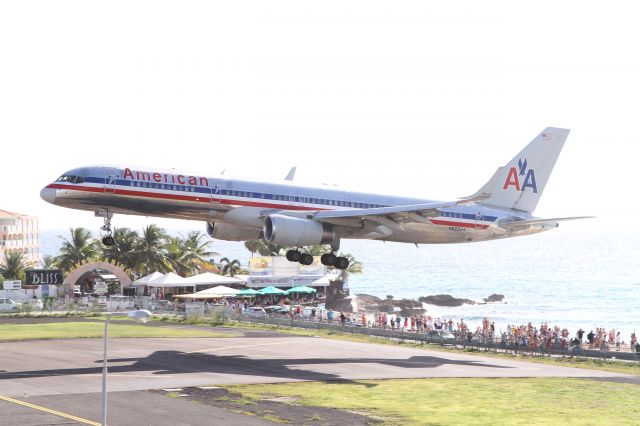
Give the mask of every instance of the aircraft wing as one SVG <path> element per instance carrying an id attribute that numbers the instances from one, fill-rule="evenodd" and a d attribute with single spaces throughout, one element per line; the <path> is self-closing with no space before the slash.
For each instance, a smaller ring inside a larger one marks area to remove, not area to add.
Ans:
<path id="1" fill-rule="evenodd" d="M 540 219 L 520 220 L 516 220 L 504 222 L 498 222 L 497 225 L 500 229 L 501 228 L 508 230 L 514 230 L 534 225 L 558 225 L 558 222 L 564 221 L 594 218 L 593 216 L 581 216 L 577 217 L 566 217 L 558 218 Z"/>
<path id="2" fill-rule="evenodd" d="M 321 222 L 343 227 L 356 226 L 361 227 L 365 222 L 371 225 L 371 234 L 368 238 L 383 238 L 391 235 L 394 229 L 404 230 L 401 224 L 414 222 L 430 224 L 429 218 L 441 215 L 438 209 L 473 203 L 489 198 L 490 194 L 480 194 L 475 196 L 454 201 L 409 205 L 362 209 L 320 211 L 314 214 L 313 219 Z"/>

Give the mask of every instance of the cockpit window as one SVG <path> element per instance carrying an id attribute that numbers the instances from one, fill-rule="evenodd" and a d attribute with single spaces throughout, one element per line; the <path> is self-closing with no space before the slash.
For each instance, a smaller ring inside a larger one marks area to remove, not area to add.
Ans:
<path id="1" fill-rule="evenodd" d="M 84 181 L 83 177 L 79 176 L 69 175 L 62 175 L 61 177 L 56 180 L 56 182 L 63 182 L 75 184 L 79 184 L 84 182 Z"/>

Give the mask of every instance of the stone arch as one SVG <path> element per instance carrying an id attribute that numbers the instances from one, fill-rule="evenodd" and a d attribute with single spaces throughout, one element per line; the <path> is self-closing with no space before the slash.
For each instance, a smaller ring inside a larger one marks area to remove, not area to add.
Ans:
<path id="1" fill-rule="evenodd" d="M 125 271 L 118 266 L 107 262 L 90 262 L 85 264 L 84 264 L 71 272 L 64 280 L 63 285 L 71 288 L 81 276 L 88 272 L 98 269 L 107 270 L 117 277 L 123 289 L 132 285 L 132 279 Z"/>

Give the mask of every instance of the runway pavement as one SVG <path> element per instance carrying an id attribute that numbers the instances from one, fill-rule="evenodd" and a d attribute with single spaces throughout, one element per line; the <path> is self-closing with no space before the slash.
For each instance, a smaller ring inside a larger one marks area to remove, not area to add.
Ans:
<path id="1" fill-rule="evenodd" d="M 632 377 L 614 373 L 554 366 L 513 360 L 407 348 L 390 345 L 380 345 L 316 338 L 252 332 L 250 336 L 222 338 L 193 338 L 111 339 L 109 347 L 109 391 L 125 391 L 218 384 L 238 384 L 280 382 L 307 380 L 349 380 L 372 379 L 447 377 L 590 377 L 638 380 Z M 29 396 L 99 392 L 101 384 L 102 339 L 71 339 L 66 340 L 46 340 L 0 343 L 1 364 L 0 369 L 0 396 Z"/>

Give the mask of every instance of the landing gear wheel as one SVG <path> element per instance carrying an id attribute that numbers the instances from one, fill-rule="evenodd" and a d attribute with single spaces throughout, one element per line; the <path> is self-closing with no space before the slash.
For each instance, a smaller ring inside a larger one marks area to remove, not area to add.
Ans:
<path id="1" fill-rule="evenodd" d="M 311 265 L 313 262 L 313 257 L 311 254 L 307 253 L 302 253 L 301 255 L 300 253 L 299 263 L 303 265 Z"/>
<path id="2" fill-rule="evenodd" d="M 337 257 L 335 261 L 335 267 L 342 270 L 347 269 L 349 265 L 349 261 L 347 258 L 343 257 Z"/>
<path id="3" fill-rule="evenodd" d="M 102 244 L 106 246 L 106 247 L 110 247 L 114 245 L 115 243 L 115 239 L 111 236 L 109 235 L 102 238 Z"/>
<path id="4" fill-rule="evenodd" d="M 326 253 L 321 256 L 321 263 L 326 266 L 335 266 L 335 264 L 337 257 L 332 253 Z"/>
<path id="5" fill-rule="evenodd" d="M 288 252 L 287 250 L 286 256 L 287 260 L 291 262 L 297 262 L 299 261 L 302 254 L 297 250 L 289 250 Z"/>

